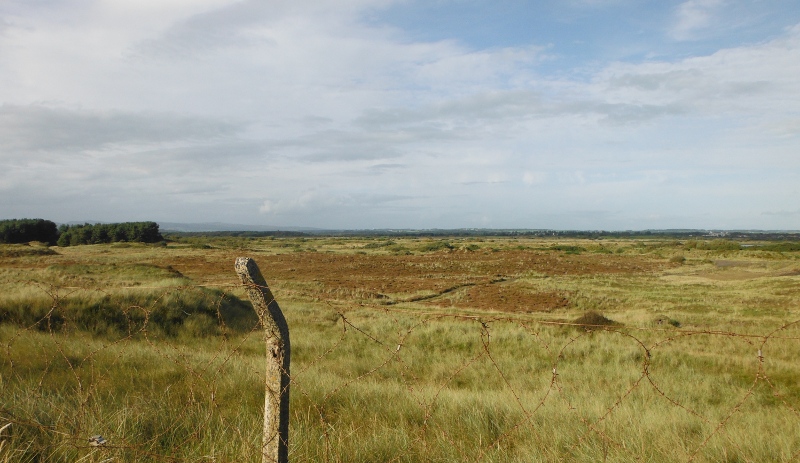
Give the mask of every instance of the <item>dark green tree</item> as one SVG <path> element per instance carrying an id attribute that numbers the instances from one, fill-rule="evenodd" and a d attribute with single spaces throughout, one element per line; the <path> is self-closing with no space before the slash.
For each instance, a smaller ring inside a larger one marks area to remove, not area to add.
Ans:
<path id="1" fill-rule="evenodd" d="M 86 244 L 98 244 L 125 241 L 134 242 L 152 243 L 162 241 L 163 237 L 159 231 L 159 225 L 155 222 L 126 222 L 111 224 L 90 224 L 67 226 L 63 226 L 59 229 L 60 233 L 58 240 L 58 246 L 72 246 Z"/>
<path id="2" fill-rule="evenodd" d="M 58 238 L 58 229 L 55 223 L 51 221 L 42 219 L 12 219 L 0 221 L 0 242 L 7 243 L 24 243 L 32 241 L 38 241 L 50 244 L 55 244 Z"/>

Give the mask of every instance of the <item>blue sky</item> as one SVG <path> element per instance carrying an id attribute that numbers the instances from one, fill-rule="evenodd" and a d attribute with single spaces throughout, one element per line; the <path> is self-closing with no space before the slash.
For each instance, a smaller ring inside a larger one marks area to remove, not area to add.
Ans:
<path id="1" fill-rule="evenodd" d="M 463 227 L 594 229 L 697 228 L 800 229 L 800 5 L 795 1 L 688 0 L 684 1 L 580 0 L 542 1 L 385 0 L 293 1 L 235 0 L 139 0 L 131 3 L 88 0 L 5 0 L 0 9 L 0 218 L 41 217 L 56 220 L 203 222 L 331 228 L 459 228 Z"/>

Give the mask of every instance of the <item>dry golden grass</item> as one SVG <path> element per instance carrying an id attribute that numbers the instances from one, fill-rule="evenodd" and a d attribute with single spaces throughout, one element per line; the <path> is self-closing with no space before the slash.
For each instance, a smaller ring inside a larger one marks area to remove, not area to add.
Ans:
<path id="1" fill-rule="evenodd" d="M 0 252 L 0 314 L 37 309 L 45 323 L 16 324 L 6 316 L 0 324 L 0 427 L 12 423 L 0 436 L 0 461 L 258 461 L 262 398 L 263 345 L 250 317 L 230 319 L 244 294 L 234 278 L 233 260 L 242 254 L 255 258 L 285 312 L 292 335 L 291 461 L 791 461 L 800 455 L 800 325 L 800 261 L 796 252 L 688 248 L 682 242 L 617 240 L 340 238 L 194 239 L 164 247 L 104 245 L 52 249 L 57 253 Z M 595 331 L 571 325 L 591 311 L 619 323 Z M 95 320 L 126 314 L 113 329 L 89 329 L 80 324 L 89 308 Z M 101 433 L 109 443 L 101 447 L 89 446 L 88 437 Z M 164 312 L 175 318 L 136 318 Z"/>

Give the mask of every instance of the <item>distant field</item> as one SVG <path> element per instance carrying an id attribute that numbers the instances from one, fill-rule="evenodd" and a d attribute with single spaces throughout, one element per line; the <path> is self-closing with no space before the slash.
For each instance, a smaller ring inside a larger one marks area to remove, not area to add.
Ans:
<path id="1" fill-rule="evenodd" d="M 750 242 L 665 240 L 502 238 L 323 237 L 251 238 L 192 236 L 158 246 L 125 243 L 61 248 L 31 244 L 0 247 L 0 429 L 0 462 L 258 461 L 263 401 L 263 343 L 256 318 L 232 269 L 236 256 L 254 257 L 288 319 L 292 342 L 290 461 L 477 461 L 517 462 L 546 461 L 703 461 L 726 462 L 798 461 L 800 454 L 800 253 L 792 244 Z M 88 439 L 102 434 L 107 444 L 93 447 Z"/>

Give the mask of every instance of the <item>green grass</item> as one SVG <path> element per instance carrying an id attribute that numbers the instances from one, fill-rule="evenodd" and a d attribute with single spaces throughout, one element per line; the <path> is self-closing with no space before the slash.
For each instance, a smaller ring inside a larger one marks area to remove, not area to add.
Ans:
<path id="1" fill-rule="evenodd" d="M 0 312 L 9 314 L 0 326 L 0 429 L 0 462 L 259 461 L 265 345 L 231 267 L 233 255 L 254 255 L 281 304 L 292 332 L 291 462 L 456 461 L 534 462 L 539 461 L 789 461 L 800 453 L 800 376 L 796 360 L 800 351 L 800 324 L 785 325 L 800 318 L 797 256 L 790 252 L 717 249 L 686 249 L 682 243 L 603 240 L 603 252 L 591 241 L 560 242 L 496 239 L 446 241 L 452 247 L 425 248 L 440 241 L 345 239 L 209 239 L 210 250 L 179 243 L 166 248 L 95 246 L 65 249 L 57 255 L 15 255 L 0 262 Z M 570 306 L 550 312 L 505 314 L 478 307 L 457 309 L 408 302 L 385 307 L 342 291 L 320 291 L 313 298 L 292 288 L 321 283 L 292 271 L 286 279 L 270 277 L 267 257 L 292 251 L 300 245 L 325 253 L 391 255 L 394 245 L 418 252 L 484 253 L 488 260 L 530 252 L 574 257 L 547 249 L 553 246 L 580 246 L 583 257 L 642 256 L 665 263 L 661 270 L 628 273 L 548 275 L 531 271 L 507 276 L 503 284 L 535 291 L 558 291 L 569 295 Z M 617 322 L 592 331 L 570 325 L 595 316 Z M 173 267 L 167 263 L 180 257 L 208 267 Z M 62 325 L 42 325 L 43 311 L 63 318 Z M 102 434 L 109 444 L 100 448 L 88 445 L 89 436 Z M 216 261 L 229 262 L 229 274 L 216 273 Z M 668 262 L 677 253 L 687 258 L 682 264 Z M 105 320 L 103 329 L 86 320 Z M 197 286 L 211 280 L 217 287 Z"/>
<path id="2" fill-rule="evenodd" d="M 162 283 L 164 289 L 131 287 L 114 291 L 70 288 L 66 290 L 34 286 L 22 287 L 15 293 L 5 293 L 0 299 L 0 322 L 40 331 L 71 333 L 76 330 L 117 338 L 138 334 L 147 329 L 151 336 L 174 337 L 178 336 L 203 337 L 230 332 L 241 332 L 252 328 L 257 322 L 251 306 L 238 298 L 219 290 L 192 286 L 184 279 L 169 279 Z"/>

